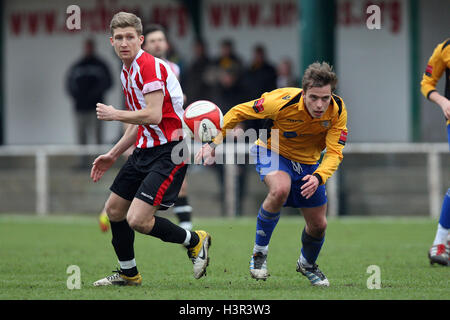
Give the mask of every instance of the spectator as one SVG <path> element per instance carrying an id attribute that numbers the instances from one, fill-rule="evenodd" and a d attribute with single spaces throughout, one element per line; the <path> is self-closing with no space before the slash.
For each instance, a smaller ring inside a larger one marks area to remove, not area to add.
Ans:
<path id="1" fill-rule="evenodd" d="M 213 100 L 213 94 L 212 94 L 214 78 L 213 73 L 213 62 L 208 56 L 205 42 L 198 38 L 194 43 L 194 56 L 193 60 L 184 76 L 183 88 L 185 88 L 187 99 L 187 105 L 198 100 L 206 99 L 207 100 Z"/>
<path id="2" fill-rule="evenodd" d="M 221 43 L 220 55 L 216 62 L 217 67 L 221 70 L 228 70 L 232 69 L 237 73 L 238 79 L 241 75 L 242 71 L 242 64 L 241 60 L 236 53 L 234 47 L 232 40 L 228 39 L 224 39 Z"/>
<path id="3" fill-rule="evenodd" d="M 95 48 L 95 42 L 91 39 L 87 39 L 84 44 L 84 56 L 73 65 L 69 69 L 66 83 L 67 89 L 74 102 L 74 106 L 76 114 L 76 122 L 78 143 L 83 145 L 88 143 L 88 135 L 93 129 L 95 138 L 94 143 L 98 144 L 102 144 L 102 130 L 101 121 L 98 121 L 96 115 L 96 103 L 104 101 L 104 96 L 106 92 L 112 85 L 112 81 L 109 69 L 105 63 L 96 55 Z"/>
<path id="4" fill-rule="evenodd" d="M 234 46 L 232 41 L 228 39 L 222 40 L 220 54 L 215 63 L 215 74 L 214 78 L 215 80 L 214 101 L 219 107 L 224 114 L 237 102 L 243 100 L 244 89 L 242 86 L 242 64 L 241 60 L 234 51 Z"/>
<path id="5" fill-rule="evenodd" d="M 253 49 L 253 55 L 252 60 L 249 67 L 246 71 L 245 76 L 245 87 L 247 95 L 246 100 L 252 100 L 256 96 L 261 96 L 265 92 L 269 92 L 276 89 L 277 83 L 277 73 L 275 68 L 267 59 L 265 47 L 260 44 L 256 44 Z"/>
<path id="6" fill-rule="evenodd" d="M 243 77 L 243 86 L 244 86 L 246 95 L 244 99 L 248 101 L 253 99 L 256 96 L 260 96 L 265 92 L 269 92 L 276 89 L 276 78 L 277 80 L 276 69 L 268 61 L 266 55 L 266 51 L 263 45 L 259 44 L 254 46 L 252 60 Z M 249 129 L 251 128 L 257 131 L 264 127 L 264 120 L 247 120 L 243 122 L 245 129 Z"/>
<path id="7" fill-rule="evenodd" d="M 283 58 L 280 62 L 277 67 L 277 88 L 290 87 L 297 87 L 299 83 L 299 80 L 294 76 L 293 71 L 292 61 L 288 58 Z"/>
<path id="8" fill-rule="evenodd" d="M 240 102 L 245 95 L 239 77 L 238 68 L 230 68 L 219 71 L 218 94 L 215 101 L 225 115 L 232 107 Z M 245 195 L 246 169 L 246 164 L 238 164 L 237 167 L 235 196 L 236 202 L 236 215 L 242 215 L 242 201 Z M 226 192 L 225 187 L 225 169 L 223 164 L 215 164 L 214 168 L 217 170 L 220 186 L 220 190 L 222 209 L 224 214 L 227 210 L 224 196 Z M 245 126 L 238 126 L 234 129 L 245 129 Z M 231 143 L 233 141 L 227 141 Z"/>
<path id="9" fill-rule="evenodd" d="M 241 60 L 235 52 L 233 42 L 229 39 L 222 40 L 220 55 L 216 62 L 216 76 L 215 97 L 213 101 L 216 103 L 224 114 L 232 107 L 242 101 L 246 96 L 242 81 L 243 67 Z M 242 211 L 242 201 L 245 195 L 245 164 L 237 165 L 236 188 L 235 192 L 236 196 L 236 215 L 241 215 Z M 217 171 L 220 185 L 220 190 L 222 209 L 224 214 L 227 210 L 224 196 L 226 191 L 224 186 L 225 180 L 223 164 L 216 164 L 215 167 Z M 243 125 L 240 129 L 245 129 Z"/>

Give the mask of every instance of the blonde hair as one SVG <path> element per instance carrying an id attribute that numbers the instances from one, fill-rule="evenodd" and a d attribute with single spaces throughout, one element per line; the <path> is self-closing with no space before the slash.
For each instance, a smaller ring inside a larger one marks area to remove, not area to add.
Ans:
<path id="1" fill-rule="evenodd" d="M 335 89 L 337 84 L 337 77 L 333 69 L 329 64 L 325 62 L 320 63 L 316 62 L 309 66 L 305 71 L 302 81 L 302 87 L 305 92 L 309 89 L 313 87 L 322 87 L 327 85 L 331 86 L 332 93 Z"/>
<path id="2" fill-rule="evenodd" d="M 116 28 L 120 28 L 133 27 L 136 31 L 138 35 L 138 36 L 142 35 L 143 28 L 142 24 L 141 19 L 134 14 L 126 12 L 117 12 L 113 17 L 110 24 L 110 31 L 112 36 L 114 35 L 114 31 Z"/>

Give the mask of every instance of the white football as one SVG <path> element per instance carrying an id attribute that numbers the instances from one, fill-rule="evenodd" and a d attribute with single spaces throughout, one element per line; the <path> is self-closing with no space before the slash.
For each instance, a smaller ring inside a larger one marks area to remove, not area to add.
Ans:
<path id="1" fill-rule="evenodd" d="M 190 135 L 194 140 L 204 142 L 209 142 L 221 131 L 223 124 L 223 115 L 220 109 L 212 102 L 205 100 L 199 100 L 189 105 L 185 110 L 183 117 L 183 127 Z"/>

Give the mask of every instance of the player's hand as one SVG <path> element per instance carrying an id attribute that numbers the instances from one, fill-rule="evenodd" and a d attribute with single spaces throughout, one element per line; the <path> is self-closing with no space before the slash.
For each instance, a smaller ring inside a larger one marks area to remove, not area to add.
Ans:
<path id="1" fill-rule="evenodd" d="M 244 133 L 245 129 L 244 125 L 241 123 L 239 123 L 231 130 L 227 132 L 227 135 L 231 138 L 237 138 L 241 137 Z"/>
<path id="2" fill-rule="evenodd" d="M 97 103 L 96 105 L 97 107 L 96 108 L 97 118 L 100 120 L 108 121 L 112 121 L 115 120 L 115 117 L 114 117 L 116 110 L 113 106 L 109 105 L 106 105 L 101 103 Z"/>
<path id="3" fill-rule="evenodd" d="M 92 180 L 95 182 L 99 181 L 106 171 L 113 165 L 116 160 L 114 157 L 108 154 L 104 154 L 99 156 L 94 160 L 90 175 Z"/>
<path id="4" fill-rule="evenodd" d="M 307 199 L 309 199 L 316 191 L 319 185 L 319 181 L 318 178 L 313 175 L 306 175 L 302 180 L 302 181 L 306 181 L 301 187 L 301 195 Z"/>
<path id="5" fill-rule="evenodd" d="M 215 160 L 215 149 L 211 147 L 208 143 L 207 143 L 202 146 L 202 147 L 200 151 L 196 154 L 194 161 L 195 164 L 199 164 L 203 163 L 205 166 L 214 164 Z"/>
<path id="6" fill-rule="evenodd" d="M 449 99 L 445 99 L 441 105 L 440 105 L 442 110 L 444 114 L 447 119 L 450 119 L 450 101 Z"/>

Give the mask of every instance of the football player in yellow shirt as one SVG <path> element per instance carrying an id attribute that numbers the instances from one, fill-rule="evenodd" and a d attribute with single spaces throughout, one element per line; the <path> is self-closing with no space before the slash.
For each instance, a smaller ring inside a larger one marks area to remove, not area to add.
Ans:
<path id="1" fill-rule="evenodd" d="M 446 120 L 448 140 L 450 144 L 450 38 L 439 44 L 438 44 L 428 62 L 421 84 L 421 89 L 422 93 L 426 98 L 440 106 L 442 110 Z M 439 221 L 434 241 L 432 246 L 429 250 L 428 255 L 431 264 L 437 263 L 445 266 L 449 265 L 450 237 L 449 233 L 450 225 L 450 189 L 448 189 L 444 198 Z M 436 84 L 445 72 L 445 96 L 441 95 L 436 89 Z"/>
<path id="2" fill-rule="evenodd" d="M 266 119 L 271 127 L 269 139 L 258 139 L 250 151 L 256 161 L 256 169 L 261 179 L 268 186 L 268 193 L 258 212 L 254 248 L 250 263 L 250 272 L 252 278 L 266 280 L 269 275 L 267 268 L 267 257 L 270 238 L 280 217 L 280 211 L 283 206 L 300 208 L 306 223 L 301 236 L 302 246 L 296 269 L 307 277 L 313 286 L 329 286 L 329 281 L 315 263 L 323 244 L 327 225 L 326 213 L 327 203 L 325 184 L 328 178 L 335 172 L 343 158 L 342 151 L 347 139 L 347 113 L 343 99 L 333 94 L 337 81 L 336 75 L 326 62 L 311 64 L 305 72 L 302 81 L 302 88 L 281 88 L 265 93 L 258 99 L 237 105 L 225 114 L 222 132 L 210 143 L 203 146 L 196 156 L 196 163 L 202 162 L 206 165 L 214 163 L 215 148 L 230 129 L 234 128 L 238 123 L 247 119 Z M 318 163 L 322 152 L 327 149 L 321 163 Z"/>

